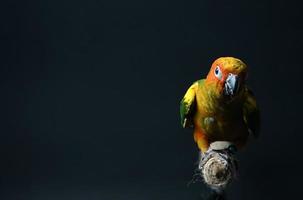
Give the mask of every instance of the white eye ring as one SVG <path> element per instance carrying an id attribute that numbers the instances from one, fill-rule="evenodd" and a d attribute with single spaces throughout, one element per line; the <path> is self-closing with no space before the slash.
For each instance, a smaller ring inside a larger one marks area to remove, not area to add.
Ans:
<path id="1" fill-rule="evenodd" d="M 219 66 L 216 66 L 215 70 L 214 71 L 215 76 L 220 80 L 222 79 L 222 74 L 221 70 Z"/>

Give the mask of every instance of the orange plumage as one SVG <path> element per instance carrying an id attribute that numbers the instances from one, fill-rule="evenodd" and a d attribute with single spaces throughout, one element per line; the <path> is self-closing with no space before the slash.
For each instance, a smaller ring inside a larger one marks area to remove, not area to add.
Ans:
<path id="1" fill-rule="evenodd" d="M 209 146 L 209 144 L 215 141 L 229 141 L 233 143 L 239 148 L 241 148 L 245 145 L 249 132 L 253 132 L 256 136 L 259 130 L 259 111 L 254 97 L 251 92 L 247 87 L 245 83 L 247 68 L 245 64 L 239 59 L 231 57 L 223 57 L 214 61 L 206 78 L 196 81 L 187 91 L 181 102 L 180 110 L 181 118 L 181 122 L 184 127 L 192 126 L 194 129 L 194 139 L 199 147 L 203 152 L 207 150 Z"/>

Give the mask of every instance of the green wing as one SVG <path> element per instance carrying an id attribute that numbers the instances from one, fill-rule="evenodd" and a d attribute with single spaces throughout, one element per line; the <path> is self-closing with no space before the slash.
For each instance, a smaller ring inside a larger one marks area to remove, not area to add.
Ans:
<path id="1" fill-rule="evenodd" d="M 256 102 L 256 100 L 251 90 L 247 88 L 246 89 L 246 98 L 244 103 L 243 110 L 244 120 L 250 132 L 252 132 L 255 137 L 257 137 L 259 136 L 260 128 L 260 112 Z"/>
<path id="2" fill-rule="evenodd" d="M 180 103 L 180 110 L 181 124 L 183 128 L 188 127 L 193 127 L 193 115 L 195 111 L 196 105 L 196 91 L 198 86 L 198 82 L 196 82 L 192 84 L 185 94 L 183 98 Z"/>

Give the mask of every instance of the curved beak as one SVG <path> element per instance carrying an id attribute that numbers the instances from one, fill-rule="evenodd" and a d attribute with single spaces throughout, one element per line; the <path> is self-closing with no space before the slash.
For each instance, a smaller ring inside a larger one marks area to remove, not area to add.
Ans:
<path id="1" fill-rule="evenodd" d="M 225 82 L 224 89 L 224 93 L 229 96 L 233 96 L 238 92 L 239 86 L 239 79 L 237 75 L 230 73 L 227 78 Z"/>

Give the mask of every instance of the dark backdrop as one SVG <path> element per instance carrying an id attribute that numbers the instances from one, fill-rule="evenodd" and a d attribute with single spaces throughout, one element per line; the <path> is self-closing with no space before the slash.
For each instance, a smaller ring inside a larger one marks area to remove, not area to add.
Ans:
<path id="1" fill-rule="evenodd" d="M 133 0 L 126 1 L 120 0 L 105 1 L 91 0 L 49 0 L 13 1 L 1 1 L 0 112 L 0 191 L 1 199 L 44 199 L 90 199 L 133 199 L 197 199 L 207 191 L 201 183 L 186 185 L 192 178 L 199 151 L 193 141 L 191 130 L 183 130 L 179 123 L 179 101 L 190 84 L 206 75 L 213 60 L 220 56 L 234 56 L 242 59 L 250 66 L 249 84 L 256 94 L 262 113 L 262 130 L 260 139 L 252 142 L 239 156 L 240 164 L 240 177 L 230 188 L 228 194 L 230 199 L 292 199 L 301 194 L 302 128 L 302 102 L 303 98 L 302 81 L 302 6 L 295 1 L 241 1 L 197 0 L 193 1 Z"/>

